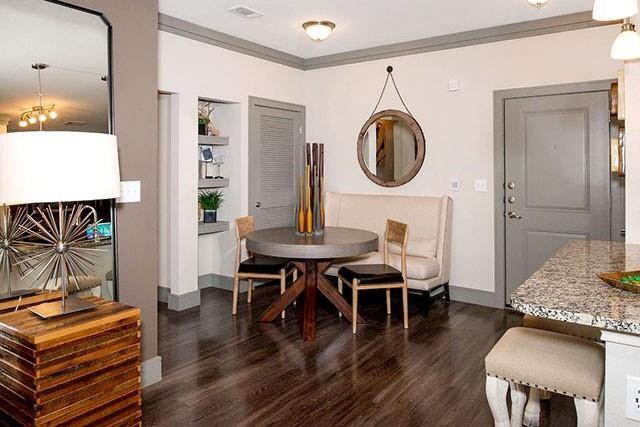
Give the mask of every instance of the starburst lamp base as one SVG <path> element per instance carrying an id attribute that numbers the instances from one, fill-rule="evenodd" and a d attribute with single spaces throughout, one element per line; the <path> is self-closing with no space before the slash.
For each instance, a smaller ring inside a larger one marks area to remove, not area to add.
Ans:
<path id="1" fill-rule="evenodd" d="M 58 203 L 57 213 L 49 206 L 43 210 L 36 208 L 42 218 L 39 222 L 30 214 L 27 218 L 32 224 L 35 231 L 29 231 L 30 235 L 41 240 L 41 252 L 33 256 L 32 260 L 34 264 L 27 276 L 34 271 L 39 271 L 37 278 L 46 277 L 45 288 L 51 279 L 55 284 L 60 283 L 61 301 L 45 303 L 27 309 L 31 312 L 45 319 L 52 318 L 95 308 L 95 304 L 77 297 L 73 298 L 68 298 L 68 287 L 70 283 L 78 287 L 78 275 L 86 276 L 93 263 L 90 259 L 92 248 L 82 248 L 86 228 L 95 228 L 98 223 L 96 215 L 92 223 L 90 216 L 83 216 L 85 205 L 77 204 L 71 207 L 69 215 L 62 203 Z"/>

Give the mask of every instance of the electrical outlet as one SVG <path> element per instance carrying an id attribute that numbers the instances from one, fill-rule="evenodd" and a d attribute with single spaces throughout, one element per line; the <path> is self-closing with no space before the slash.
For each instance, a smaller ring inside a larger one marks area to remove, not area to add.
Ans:
<path id="1" fill-rule="evenodd" d="M 459 180 L 455 179 L 452 179 L 450 183 L 450 187 L 451 191 L 459 191 L 460 187 L 460 183 Z"/>
<path id="2" fill-rule="evenodd" d="M 625 414 L 626 418 L 633 420 L 640 421 L 640 378 L 631 376 L 626 376 L 626 407 Z"/>

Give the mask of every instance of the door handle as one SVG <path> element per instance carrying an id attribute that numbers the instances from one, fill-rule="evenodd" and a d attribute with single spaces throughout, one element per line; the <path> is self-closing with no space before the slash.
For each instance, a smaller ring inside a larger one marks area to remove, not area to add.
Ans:
<path id="1" fill-rule="evenodd" d="M 511 219 L 522 219 L 522 216 L 517 215 L 515 212 L 511 211 L 510 211 L 508 212 L 507 212 L 506 216 Z"/>
<path id="2" fill-rule="evenodd" d="M 255 204 L 256 209 L 257 208 L 260 208 L 261 206 L 261 202 L 257 201 Z"/>

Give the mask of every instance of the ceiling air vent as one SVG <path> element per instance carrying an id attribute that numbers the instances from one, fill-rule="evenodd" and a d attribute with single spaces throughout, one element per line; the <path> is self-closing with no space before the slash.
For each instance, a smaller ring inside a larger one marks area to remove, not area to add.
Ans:
<path id="1" fill-rule="evenodd" d="M 65 127 L 66 126 L 74 126 L 72 127 L 86 126 L 87 124 L 87 122 L 79 121 L 68 121 L 63 123 Z"/>
<path id="2" fill-rule="evenodd" d="M 246 6 L 239 5 L 231 8 L 226 11 L 230 13 L 248 19 L 252 19 L 264 16 L 264 14 Z"/>

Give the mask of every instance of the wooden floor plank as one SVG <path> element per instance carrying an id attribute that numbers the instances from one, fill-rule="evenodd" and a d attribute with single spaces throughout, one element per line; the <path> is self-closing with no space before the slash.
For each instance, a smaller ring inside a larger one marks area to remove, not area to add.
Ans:
<path id="1" fill-rule="evenodd" d="M 230 315 L 231 292 L 215 289 L 203 289 L 199 307 L 180 312 L 168 311 L 165 304 L 159 304 L 159 350 L 163 363 L 163 381 L 143 390 L 143 420 L 145 425 L 163 426 L 192 425 L 313 426 L 317 425 L 472 426 L 489 426 L 493 423 L 484 392 L 484 357 L 507 328 L 522 324 L 521 316 L 515 313 L 455 302 L 435 301 L 426 317 L 419 309 L 420 298 L 410 298 L 410 330 L 402 329 L 401 293 L 392 291 L 393 315 L 387 318 L 384 291 L 370 291 L 361 295 L 360 312 L 366 321 L 354 336 L 347 320 L 339 319 L 332 303 L 319 299 L 317 334 L 315 342 L 304 342 L 299 335 L 303 304 L 287 309 L 287 319 L 267 324 L 258 322 L 260 315 L 279 295 L 278 286 L 260 286 L 255 291 L 253 304 L 240 303 L 237 318 Z M 560 396 L 552 398 L 550 406 L 543 407 L 545 426 L 575 426 L 575 415 L 571 399 Z"/>

